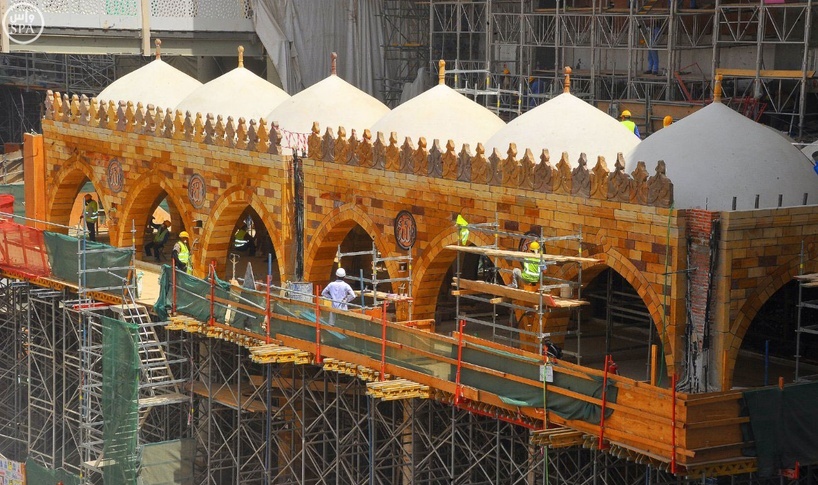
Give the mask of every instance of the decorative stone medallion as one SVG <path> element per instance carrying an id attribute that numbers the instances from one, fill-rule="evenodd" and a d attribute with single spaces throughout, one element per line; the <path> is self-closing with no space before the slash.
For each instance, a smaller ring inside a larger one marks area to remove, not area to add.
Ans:
<path id="1" fill-rule="evenodd" d="M 118 193 L 124 188 L 124 173 L 121 162 L 115 158 L 109 161 L 107 168 L 107 182 L 110 189 L 113 193 Z"/>
<path id="2" fill-rule="evenodd" d="M 394 231 L 397 245 L 402 249 L 409 250 L 415 243 L 417 236 L 417 226 L 413 216 L 410 212 L 404 210 L 399 212 L 394 221 Z"/>
<path id="3" fill-rule="evenodd" d="M 206 183 L 203 177 L 198 174 L 193 174 L 190 179 L 188 185 L 188 193 L 189 199 L 193 206 L 197 209 L 201 208 L 204 205 L 206 193 Z"/>

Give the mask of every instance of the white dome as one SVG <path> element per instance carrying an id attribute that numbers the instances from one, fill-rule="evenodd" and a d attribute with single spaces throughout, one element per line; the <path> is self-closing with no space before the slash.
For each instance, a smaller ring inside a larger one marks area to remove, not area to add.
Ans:
<path id="1" fill-rule="evenodd" d="M 415 144 L 420 137 L 425 137 L 430 147 L 434 139 L 438 139 L 443 149 L 451 138 L 454 142 L 456 151 L 460 150 L 463 144 L 469 144 L 473 150 L 478 142 L 485 144 L 488 139 L 505 125 L 502 119 L 490 111 L 443 84 L 439 85 L 407 101 L 386 114 L 372 126 L 371 133 L 382 132 L 387 140 L 392 132 L 396 132 L 400 144 L 409 136 Z"/>
<path id="2" fill-rule="evenodd" d="M 676 209 L 701 208 L 716 211 L 732 210 L 732 201 L 735 196 L 737 210 L 755 209 L 755 197 L 759 195 L 759 208 L 778 208 L 779 195 L 783 196 L 782 206 L 803 205 L 804 193 L 808 194 L 807 202 L 811 205 L 818 203 L 818 179 L 809 160 L 782 136 L 765 126 L 754 122 L 719 103 L 714 103 L 653 134 L 626 155 L 626 171 L 631 174 L 638 161 L 644 161 L 651 175 L 658 160 L 666 161 L 667 175 L 674 184 L 674 205 Z"/>
<path id="3" fill-rule="evenodd" d="M 211 112 L 215 117 L 221 115 L 225 120 L 231 115 L 235 121 L 243 117 L 247 121 L 264 117 L 273 109 L 289 98 L 287 93 L 243 67 L 237 67 L 229 72 L 203 85 L 191 93 L 176 106 L 177 110 L 184 112 L 189 111 L 193 114 L 200 113 L 204 116 Z"/>
<path id="4" fill-rule="evenodd" d="M 390 110 L 384 104 L 348 83 L 336 75 L 332 75 L 302 91 L 283 102 L 265 117 L 266 121 L 277 122 L 282 130 L 298 133 L 310 133 L 314 122 L 318 122 L 322 135 L 329 128 L 336 130 L 342 125 L 349 135 L 354 128 L 360 135 Z"/>
<path id="5" fill-rule="evenodd" d="M 149 103 L 164 109 L 176 107 L 189 93 L 202 86 L 200 82 L 166 63 L 160 59 L 155 59 L 146 65 L 118 79 L 108 86 L 97 96 L 98 100 L 119 102 L 120 101 L 132 101 L 135 105 L 140 101 L 146 108 Z"/>
<path id="6" fill-rule="evenodd" d="M 544 149 L 548 149 L 553 164 L 559 160 L 563 152 L 568 152 L 571 167 L 576 167 L 581 153 L 586 153 L 589 169 L 596 165 L 598 155 L 605 156 L 608 168 L 612 170 L 618 153 L 625 153 L 638 145 L 640 140 L 612 117 L 569 93 L 564 93 L 514 119 L 489 139 L 486 145 L 486 155 L 490 154 L 496 148 L 503 156 L 507 151 L 510 143 L 516 143 L 518 154 L 524 153 L 525 149 L 531 149 L 536 156 Z"/>

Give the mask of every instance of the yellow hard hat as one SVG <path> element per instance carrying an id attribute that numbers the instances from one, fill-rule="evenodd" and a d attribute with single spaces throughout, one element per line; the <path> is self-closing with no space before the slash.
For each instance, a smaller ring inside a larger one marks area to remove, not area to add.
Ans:
<path id="1" fill-rule="evenodd" d="M 668 115 L 664 117 L 663 122 L 663 127 L 670 126 L 668 125 L 672 124 L 673 120 L 672 116 Z"/>
<path id="2" fill-rule="evenodd" d="M 622 117 L 631 117 L 631 112 L 628 110 L 623 110 L 621 114 Z"/>
<path id="3" fill-rule="evenodd" d="M 185 231 L 183 231 L 179 233 L 179 238 L 189 238 L 189 234 Z"/>
<path id="4" fill-rule="evenodd" d="M 529 244 L 529 249 L 533 251 L 539 250 L 541 246 L 540 246 L 539 242 L 535 241 L 534 241 Z"/>

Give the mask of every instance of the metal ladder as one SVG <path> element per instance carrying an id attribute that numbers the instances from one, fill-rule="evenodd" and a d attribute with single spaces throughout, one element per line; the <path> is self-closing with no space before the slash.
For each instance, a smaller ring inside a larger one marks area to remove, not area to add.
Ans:
<path id="1" fill-rule="evenodd" d="M 156 406 L 178 403 L 187 401 L 190 397 L 180 392 L 180 386 L 185 380 L 174 378 L 171 365 L 181 363 L 182 359 L 172 360 L 168 359 L 164 343 L 160 341 L 155 328 L 159 323 L 152 322 L 147 309 L 132 298 L 124 298 L 131 303 L 111 306 L 110 310 L 116 314 L 123 321 L 136 324 L 138 328 L 138 353 L 140 361 L 139 406 L 139 423 L 140 429 L 147 419 L 151 409 Z M 130 290 L 125 293 L 130 296 Z"/>

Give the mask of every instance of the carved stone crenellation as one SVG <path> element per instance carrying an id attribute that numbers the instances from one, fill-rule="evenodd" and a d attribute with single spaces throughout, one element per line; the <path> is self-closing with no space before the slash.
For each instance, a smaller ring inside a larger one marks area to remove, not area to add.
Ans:
<path id="1" fill-rule="evenodd" d="M 533 190 L 538 192 L 549 193 L 553 191 L 554 182 L 553 180 L 554 170 L 550 164 L 550 156 L 547 149 L 544 148 L 540 156 L 540 162 L 534 167 L 533 178 Z"/>
<path id="2" fill-rule="evenodd" d="M 673 201 L 673 184 L 670 179 L 666 176 L 666 166 L 664 160 L 659 160 L 657 164 L 655 176 L 650 177 L 647 181 L 648 192 L 647 197 L 647 203 L 651 205 L 666 208 L 670 207 Z"/>
<path id="3" fill-rule="evenodd" d="M 618 154 L 615 164 L 615 171 L 608 176 L 606 191 L 606 198 L 618 202 L 629 202 L 631 199 L 631 190 L 633 186 L 633 180 L 624 172 L 625 162 L 621 154 Z"/>
<path id="4" fill-rule="evenodd" d="M 389 144 L 386 149 L 385 164 L 385 169 L 389 171 L 400 172 L 401 170 L 401 150 L 398 144 L 398 139 L 395 132 L 390 132 Z"/>
<path id="5" fill-rule="evenodd" d="M 308 156 L 314 160 L 462 182 L 581 197 L 671 208 L 673 201 L 673 184 L 667 176 L 664 161 L 658 161 L 655 175 L 650 176 L 642 161 L 630 175 L 625 172 L 625 161 L 620 152 L 611 172 L 604 157 L 599 156 L 593 168 L 588 170 L 586 154 L 580 154 L 575 169 L 571 167 L 567 153 L 563 153 L 556 166 L 552 167 L 548 150 L 543 148 L 538 161 L 530 149 L 526 149 L 519 160 L 516 144 L 510 143 L 505 155 L 495 149 L 487 156 L 483 145 L 478 143 L 473 154 L 468 145 L 457 146 L 449 139 L 443 147 L 438 138 L 427 148 L 426 138 L 417 139 L 417 145 L 407 136 L 400 144 L 398 134 L 372 133 L 366 128 L 360 137 L 353 128 L 348 137 L 346 127 L 327 128 L 322 136 L 318 123 L 314 123 L 306 141 Z M 277 123 L 267 124 L 264 119 L 238 120 L 220 115 L 176 111 L 129 101 L 113 101 L 48 91 L 44 103 L 46 120 L 147 136 L 153 136 L 277 155 L 281 154 L 282 133 Z"/>
<path id="6" fill-rule="evenodd" d="M 308 157 L 315 160 L 320 160 L 324 161 L 323 143 L 320 134 L 320 127 L 318 122 L 314 122 L 311 128 L 311 132 L 308 138 Z"/>
<path id="7" fill-rule="evenodd" d="M 552 178 L 553 182 L 553 192 L 556 193 L 569 195 L 572 194 L 572 172 L 568 158 L 568 153 L 564 151 L 561 157 L 555 168 L 554 174 Z"/>
<path id="8" fill-rule="evenodd" d="M 428 175 L 428 167 L 429 153 L 427 147 L 427 142 L 425 137 L 420 137 L 418 141 L 418 146 L 412 156 L 413 166 L 413 174 L 420 176 L 424 176 Z"/>
<path id="9" fill-rule="evenodd" d="M 443 150 L 441 147 L 438 139 L 434 139 L 431 147 L 429 150 L 429 156 L 427 166 L 428 170 L 427 175 L 434 178 L 442 178 L 442 162 Z"/>
<path id="10" fill-rule="evenodd" d="M 591 187 L 591 181 L 590 172 L 587 167 L 587 158 L 585 153 L 581 153 L 579 158 L 577 167 L 571 172 L 571 194 L 575 196 L 586 197 L 590 197 Z"/>
<path id="11" fill-rule="evenodd" d="M 333 162 L 335 159 L 335 145 L 336 139 L 332 129 L 328 128 L 327 129 L 322 139 L 322 152 L 323 156 L 321 159 L 326 162 Z"/>
<path id="12" fill-rule="evenodd" d="M 455 146 L 453 141 L 449 140 L 446 146 L 446 151 L 441 158 L 441 177 L 450 180 L 458 180 L 459 159 L 455 151 Z"/>

